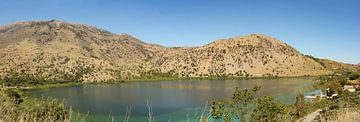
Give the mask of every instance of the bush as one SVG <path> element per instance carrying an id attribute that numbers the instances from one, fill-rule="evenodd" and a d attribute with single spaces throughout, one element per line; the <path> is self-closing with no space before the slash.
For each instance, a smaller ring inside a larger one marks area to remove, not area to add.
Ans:
<path id="1" fill-rule="evenodd" d="M 23 97 L 17 91 L 11 90 L 0 90 L 0 118 L 4 120 L 5 121 L 65 121 L 69 120 L 70 110 L 65 107 L 64 103 L 52 98 L 42 99 L 35 99 L 31 98 Z"/>
<path id="2" fill-rule="evenodd" d="M 293 114 L 298 118 L 302 117 L 306 114 L 307 106 L 305 102 L 304 94 L 300 93 L 296 96 L 296 101 L 294 107 L 295 105 L 295 109 Z"/>
<path id="3" fill-rule="evenodd" d="M 15 73 L 10 73 L 9 76 L 8 76 L 3 79 L 3 81 L 4 86 L 20 86 L 37 85 L 42 85 L 46 84 L 46 82 L 45 78 L 33 75 L 21 73 L 17 73 L 13 72 Z"/>
<path id="4" fill-rule="evenodd" d="M 37 100 L 39 99 L 28 100 L 24 102 L 22 110 L 23 109 L 24 110 L 22 115 L 24 120 L 27 121 L 64 121 L 67 119 L 68 119 L 69 114 L 69 110 L 65 108 L 65 107 L 64 103 L 58 101 L 58 100 L 50 98 L 46 98 L 48 99 Z"/>
<path id="5" fill-rule="evenodd" d="M 360 75 L 358 74 L 353 74 L 348 78 L 351 80 L 355 80 L 359 78 L 360 78 Z"/>
<path id="6" fill-rule="evenodd" d="M 6 96 L 7 97 L 11 99 L 11 101 L 12 99 L 15 104 L 19 104 L 23 102 L 23 100 L 18 93 L 12 90 L 6 90 L 4 93 Z"/>
<path id="7" fill-rule="evenodd" d="M 275 100 L 271 97 L 262 97 L 258 99 L 257 100 L 255 104 L 255 108 L 251 116 L 253 120 L 263 122 L 268 122 L 275 121 L 273 122 L 279 121 L 279 116 L 284 114 L 286 113 L 285 108 L 286 107 L 279 102 Z"/>
<path id="8" fill-rule="evenodd" d="M 236 87 L 233 93 L 233 98 L 228 100 L 213 101 L 211 105 L 211 115 L 214 119 L 218 120 L 220 119 L 225 121 L 229 121 L 233 119 L 240 120 L 241 118 L 241 121 L 245 122 L 247 121 L 246 114 L 251 112 L 252 111 L 251 106 L 255 99 L 255 94 L 259 91 L 261 87 L 257 86 L 255 86 L 251 89 L 240 89 Z"/>

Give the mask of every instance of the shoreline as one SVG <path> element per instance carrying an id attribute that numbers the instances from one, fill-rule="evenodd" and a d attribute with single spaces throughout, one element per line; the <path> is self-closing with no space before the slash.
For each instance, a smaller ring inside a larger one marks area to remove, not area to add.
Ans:
<path id="1" fill-rule="evenodd" d="M 118 83 L 135 82 L 151 82 L 168 81 L 173 81 L 190 80 L 242 80 L 259 79 L 277 79 L 294 78 L 312 78 L 321 77 L 319 76 L 284 76 L 280 77 L 188 77 L 180 78 L 176 77 L 172 78 L 148 78 L 150 79 L 142 78 L 137 78 L 124 80 L 118 81 L 114 81 L 114 83 Z M 110 82 L 102 82 L 105 83 L 112 83 Z M 101 82 L 94 82 L 97 83 L 103 83 Z"/>
<path id="2" fill-rule="evenodd" d="M 136 82 L 156 82 L 167 81 L 171 82 L 176 81 L 189 81 L 189 80 L 193 81 L 212 80 L 224 80 L 222 81 L 229 80 L 242 80 L 261 79 L 277 79 L 296 78 L 316 78 L 320 76 L 285 76 L 283 77 L 192 77 L 180 78 L 176 77 L 172 78 L 173 77 L 163 78 L 137 78 L 125 80 L 116 81 L 96 82 L 83 82 L 79 83 L 75 82 L 66 83 L 48 84 L 31 86 L 23 87 L 5 87 L 1 86 L 0 89 L 17 89 L 25 91 L 28 90 L 37 90 L 44 89 L 57 88 L 73 86 L 84 85 L 90 84 L 91 85 L 106 85 L 127 83 Z"/>

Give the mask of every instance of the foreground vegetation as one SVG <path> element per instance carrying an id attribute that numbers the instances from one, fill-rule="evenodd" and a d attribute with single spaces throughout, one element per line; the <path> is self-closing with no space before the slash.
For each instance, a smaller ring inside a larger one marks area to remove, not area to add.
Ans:
<path id="1" fill-rule="evenodd" d="M 241 120 L 242 122 L 251 121 L 295 121 L 316 110 L 322 110 L 320 114 L 316 119 L 320 121 L 335 121 L 337 120 L 344 121 L 338 118 L 345 117 L 347 121 L 355 121 L 360 120 L 360 110 L 360 92 L 350 92 L 347 90 L 343 90 L 343 85 L 360 85 L 359 81 L 360 79 L 360 73 L 355 73 L 347 72 L 347 73 L 329 76 L 323 76 L 318 79 L 321 80 L 314 85 L 315 87 L 324 91 L 330 87 L 331 93 L 338 93 L 337 97 L 333 99 L 321 98 L 319 97 L 312 101 L 306 100 L 304 97 L 303 93 L 299 93 L 296 98 L 296 102 L 292 105 L 286 105 L 282 104 L 273 98 L 268 96 L 256 97 L 256 94 L 260 87 L 256 86 L 251 89 L 240 89 L 236 88 L 233 93 L 233 97 L 231 99 L 217 100 L 213 101 L 211 105 L 211 117 L 216 120 L 229 121 L 237 121 Z M 356 90 L 359 91 L 358 87 Z"/>
<path id="2" fill-rule="evenodd" d="M 359 92 L 348 92 L 347 90 L 343 91 L 343 85 L 357 85 L 360 79 L 360 73 L 347 72 L 342 74 L 319 77 L 319 81 L 313 86 L 324 91 L 329 87 L 332 93 L 337 93 L 338 95 L 336 99 L 316 98 L 315 100 L 311 101 L 306 100 L 303 93 L 299 93 L 296 98 L 296 102 L 291 105 L 286 105 L 269 96 L 257 96 L 257 92 L 262 88 L 257 85 L 250 89 L 241 89 L 235 88 L 232 99 L 215 100 L 211 102 L 209 111 L 208 109 L 209 119 L 203 116 L 199 117 L 197 121 L 219 120 L 226 121 L 237 121 L 241 120 L 242 122 L 251 121 L 295 121 L 300 119 L 310 113 L 321 108 L 322 111 L 316 119 L 320 121 L 331 121 L 342 120 L 345 118 L 349 121 L 355 121 L 360 119 L 355 116 L 359 115 L 360 107 L 360 101 Z M 5 88 L 0 90 L 0 119 L 7 121 L 71 121 L 86 120 L 81 117 L 77 117 L 71 116 L 71 109 L 65 106 L 64 102 L 49 98 L 41 99 L 36 99 L 25 95 L 22 90 L 15 88 Z M 30 76 L 23 77 L 25 76 L 15 75 L 17 76 L 1 80 L 0 83 L 9 86 L 16 86 L 38 88 L 46 88 L 80 84 L 78 82 L 70 82 L 56 81 L 48 83 L 46 80 Z M 360 91 L 357 87 L 356 91 Z"/>
<path id="3" fill-rule="evenodd" d="M 212 118 L 216 120 L 229 121 L 237 121 L 241 120 L 242 122 L 251 121 L 294 121 L 306 112 L 303 111 L 306 104 L 301 93 L 297 98 L 295 105 L 291 105 L 287 106 L 282 104 L 278 101 L 271 97 L 267 96 L 260 97 L 256 97 L 256 92 L 262 87 L 255 86 L 251 89 L 239 89 L 237 88 L 234 90 L 232 99 L 218 100 L 212 102 L 211 107 L 211 114 Z"/>
<path id="4" fill-rule="evenodd" d="M 69 120 L 70 111 L 69 109 L 65 107 L 64 103 L 57 100 L 48 98 L 46 99 L 36 99 L 24 96 L 21 91 L 7 89 L 9 90 L 0 90 L 0 118 L 5 121 L 65 121 Z"/>

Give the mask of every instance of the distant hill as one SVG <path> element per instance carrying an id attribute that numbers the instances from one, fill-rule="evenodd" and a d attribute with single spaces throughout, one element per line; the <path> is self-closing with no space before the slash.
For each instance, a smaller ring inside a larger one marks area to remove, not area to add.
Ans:
<path id="1" fill-rule="evenodd" d="M 349 64 L 342 63 L 340 62 L 336 62 L 331 60 L 325 59 L 321 59 L 320 61 L 324 66 L 326 68 L 329 70 L 337 72 L 341 72 L 354 71 L 359 71 L 360 67 L 359 69 L 359 65 Z"/>
<path id="2" fill-rule="evenodd" d="M 19 22 L 12 24 L 0 26 L 0 76 L 4 78 L 15 72 L 26 74 L 32 74 L 53 79 L 61 79 L 70 77 L 80 81 L 101 81 L 137 78 L 166 77 L 249 77 L 276 76 L 311 76 L 322 75 L 331 73 L 340 67 L 347 70 L 356 70 L 358 67 L 333 61 L 313 58 L 302 54 L 292 47 L 274 38 L 260 34 L 254 34 L 246 36 L 242 36 L 226 39 L 221 39 L 209 44 L 200 47 L 180 48 L 165 47 L 158 45 L 145 43 L 130 35 L 126 34 L 115 34 L 92 26 L 79 24 L 73 24 L 56 20 L 49 21 L 37 21 Z"/>

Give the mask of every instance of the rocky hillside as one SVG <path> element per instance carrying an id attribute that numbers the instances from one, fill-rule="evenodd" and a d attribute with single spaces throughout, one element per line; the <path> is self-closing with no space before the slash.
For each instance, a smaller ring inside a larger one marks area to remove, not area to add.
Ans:
<path id="1" fill-rule="evenodd" d="M 347 64 L 339 62 L 337 62 L 327 59 L 320 59 L 320 64 L 322 64 L 326 69 L 336 72 L 347 72 L 356 71 L 360 71 L 360 65 Z"/>
<path id="2" fill-rule="evenodd" d="M 269 76 L 293 76 L 316 75 L 331 73 L 317 62 L 304 56 L 290 46 L 278 40 L 264 35 L 256 34 L 252 34 L 252 35 L 219 40 L 201 47 L 189 48 L 182 48 L 174 49 L 170 51 L 162 53 L 147 63 L 153 67 L 151 68 L 157 68 L 163 72 L 174 72 L 180 76 L 188 76 L 192 77 L 205 76 L 232 76 L 236 77 Z"/>
<path id="3" fill-rule="evenodd" d="M 139 40 L 129 35 L 125 34 L 118 35 L 90 26 L 78 24 L 71 24 L 60 21 L 51 21 L 20 22 L 0 27 L 0 66 L 2 77 L 7 76 L 11 72 L 20 72 L 28 74 L 34 74 L 46 77 L 56 78 L 71 77 L 77 80 L 86 81 L 95 81 L 108 80 L 114 78 L 114 74 L 122 74 L 128 76 L 138 73 L 137 71 L 128 70 L 151 59 L 155 52 L 162 49 L 161 46 L 146 44 Z"/>
<path id="4" fill-rule="evenodd" d="M 266 76 L 293 76 L 320 75 L 332 73 L 332 70 L 312 58 L 303 55 L 290 46 L 274 38 L 258 34 L 251 35 L 219 40 L 201 47 L 183 48 L 172 48 L 151 44 L 145 43 L 127 34 L 116 34 L 91 26 L 79 24 L 72 24 L 61 21 L 52 20 L 50 21 L 39 21 L 19 22 L 0 27 L 0 74 L 1 78 L 9 77 L 12 73 L 30 74 L 51 79 L 63 79 L 83 81 L 89 82 L 138 78 L 165 77 L 205 77 L 212 76 L 243 77 Z"/>

